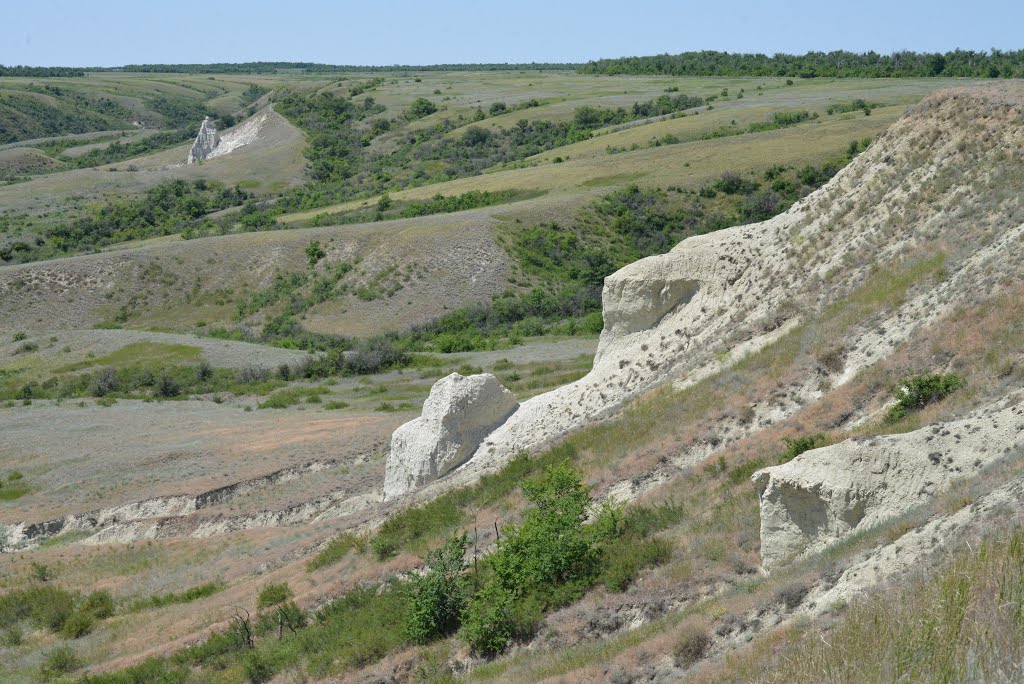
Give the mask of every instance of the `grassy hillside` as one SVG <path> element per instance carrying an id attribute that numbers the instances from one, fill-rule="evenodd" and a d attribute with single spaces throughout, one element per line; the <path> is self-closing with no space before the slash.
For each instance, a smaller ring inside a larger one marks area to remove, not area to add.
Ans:
<path id="1" fill-rule="evenodd" d="M 750 473 L 823 444 L 908 431 L 972 411 L 1020 386 L 1024 355 L 1017 256 L 992 247 L 1019 228 L 1019 94 L 993 90 L 977 102 L 962 91 L 918 103 L 949 80 L 626 77 L 526 70 L 303 74 L 103 73 L 46 82 L 111 99 L 151 128 L 122 136 L 117 128 L 57 136 L 0 150 L 19 177 L 0 192 L 0 529 L 18 553 L 0 553 L 0 663 L 10 680 L 258 682 L 349 678 L 411 681 L 680 680 L 814 679 L 816 671 L 884 679 L 918 653 L 915 673 L 961 673 L 968 643 L 1005 643 L 1013 615 L 1000 616 L 996 636 L 948 618 L 988 607 L 983 591 L 962 588 L 1017 581 L 1014 507 L 996 510 L 984 559 L 967 555 L 934 581 L 950 605 L 925 631 L 912 628 L 931 585 L 906 591 L 907 609 L 832 605 L 824 617 L 810 604 L 843 573 L 931 521 L 974 512 L 972 504 L 1022 472 L 1017 454 L 923 507 L 769 576 L 760 573 L 758 501 Z M 416 416 L 434 381 L 451 373 L 493 373 L 522 400 L 581 379 L 595 366 L 602 282 L 614 270 L 690 238 L 702 246 L 771 229 L 782 235 L 766 288 L 802 282 L 770 317 L 728 321 L 728 300 L 715 312 L 731 331 L 690 355 L 694 373 L 637 395 L 611 413 L 464 486 L 443 486 L 398 503 L 380 501 L 385 456 L 393 429 Z M 267 117 L 253 142 L 201 164 L 184 166 L 189 141 L 163 137 L 139 154 L 121 148 L 173 132 L 208 111 L 248 119 L 251 106 Z M 932 372 L 956 375 L 956 390 L 888 421 L 894 389 Z M 866 653 L 865 625 L 883 624 L 893 646 L 875 670 L 845 670 L 845 659 Z M 925 649 L 937 636 L 960 639 L 956 650 Z M 1014 651 L 1008 647 L 984 662 L 995 673 Z"/>

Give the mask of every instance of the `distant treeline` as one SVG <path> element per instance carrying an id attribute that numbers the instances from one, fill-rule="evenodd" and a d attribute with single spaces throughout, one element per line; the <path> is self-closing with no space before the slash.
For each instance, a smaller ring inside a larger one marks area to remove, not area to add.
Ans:
<path id="1" fill-rule="evenodd" d="M 289 71 L 299 70 L 312 73 L 357 72 L 445 71 L 479 71 L 530 70 L 573 70 L 581 66 L 576 63 L 485 64 L 396 65 L 375 66 L 334 65 L 304 62 L 249 62 L 243 63 L 187 64 L 132 64 L 121 67 L 98 70 L 107 71 L 176 73 L 274 73 L 280 70 Z"/>
<path id="2" fill-rule="evenodd" d="M 82 69 L 69 67 L 52 67 L 8 66 L 0 65 L 0 77 L 8 76 L 15 77 L 82 77 L 86 74 Z"/>
<path id="3" fill-rule="evenodd" d="M 921 53 L 905 51 L 884 55 L 875 52 L 857 53 L 844 51 L 810 52 L 804 55 L 777 54 L 773 55 L 708 51 L 596 60 L 579 67 L 578 73 L 612 75 L 617 74 L 693 76 L 862 77 L 956 77 L 1015 78 L 1024 77 L 1024 50 L 980 52 L 957 49 L 946 53 Z"/>

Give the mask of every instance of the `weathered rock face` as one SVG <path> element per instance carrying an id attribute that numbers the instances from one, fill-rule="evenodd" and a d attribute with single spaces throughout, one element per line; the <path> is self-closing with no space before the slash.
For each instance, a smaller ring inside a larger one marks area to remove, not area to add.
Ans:
<path id="1" fill-rule="evenodd" d="M 394 499 L 419 486 L 440 478 L 469 459 L 485 436 L 506 420 L 518 407 L 517 398 L 490 374 L 466 376 L 454 373 L 436 382 L 423 406 L 421 417 L 400 426 L 392 436 L 391 451 L 386 464 L 384 495 L 385 500 Z"/>
<path id="2" fill-rule="evenodd" d="M 209 157 L 217 147 L 220 142 L 220 137 L 209 117 L 205 117 L 202 123 L 197 136 L 191 148 L 188 156 L 187 163 L 191 164 L 203 161 Z"/>
<path id="3" fill-rule="evenodd" d="M 865 529 L 897 516 L 937 496 L 955 480 L 972 476 L 1024 442 L 1024 405 L 1008 407 L 1004 404 L 976 411 L 963 420 L 926 427 L 907 434 L 860 438 L 807 452 L 786 464 L 757 471 L 752 477 L 760 499 L 762 560 L 767 569 L 778 568 L 790 559 L 825 548 L 860 529 Z"/>

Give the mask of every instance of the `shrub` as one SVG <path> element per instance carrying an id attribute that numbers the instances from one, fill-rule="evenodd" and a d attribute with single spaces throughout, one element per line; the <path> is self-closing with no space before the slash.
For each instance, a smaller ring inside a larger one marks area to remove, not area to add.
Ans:
<path id="1" fill-rule="evenodd" d="M 792 610 L 799 606 L 810 590 L 807 585 L 799 582 L 796 582 L 785 585 L 776 592 L 775 597 L 776 602 L 785 606 L 787 610 Z"/>
<path id="2" fill-rule="evenodd" d="M 383 561 L 388 559 L 396 554 L 398 550 L 398 546 L 394 539 L 389 536 L 382 535 L 378 535 L 371 541 L 371 547 L 378 561 Z"/>
<path id="3" fill-rule="evenodd" d="M 427 99 L 423 97 L 417 97 L 411 104 L 406 114 L 407 118 L 412 119 L 416 119 L 424 117 L 437 111 L 437 106 Z"/>
<path id="4" fill-rule="evenodd" d="M 103 397 L 110 393 L 118 391 L 118 379 L 116 370 L 112 367 L 105 367 L 94 374 L 89 386 L 89 394 L 94 397 Z"/>
<path id="5" fill-rule="evenodd" d="M 196 377 L 198 382 L 204 383 L 211 379 L 214 373 L 212 366 L 208 362 L 204 360 L 196 367 Z"/>
<path id="6" fill-rule="evenodd" d="M 269 371 L 263 367 L 248 366 L 238 371 L 237 377 L 237 381 L 242 384 L 254 384 L 266 381 L 269 376 Z"/>
<path id="7" fill-rule="evenodd" d="M 753 473 L 765 466 L 765 461 L 761 458 L 757 458 L 732 468 L 729 472 L 728 476 L 731 483 L 737 485 L 745 481 L 749 480 Z"/>
<path id="8" fill-rule="evenodd" d="M 245 657 L 244 666 L 246 676 L 251 684 L 262 684 L 272 679 L 275 674 L 275 668 L 268 655 L 260 651 L 256 650 L 251 652 Z"/>
<path id="9" fill-rule="evenodd" d="M 735 194 L 743 190 L 745 184 L 740 175 L 732 171 L 727 171 L 722 173 L 718 180 L 714 185 L 716 190 L 729 194 Z"/>
<path id="10" fill-rule="evenodd" d="M 596 573 L 600 550 L 584 526 L 590 504 L 589 490 L 583 483 L 578 473 L 566 464 L 548 467 L 542 478 L 522 483 L 524 497 L 533 506 L 525 512 L 523 522 L 506 530 L 491 561 L 496 580 L 509 589 L 518 594 L 562 584 L 583 583 Z"/>
<path id="11" fill-rule="evenodd" d="M 177 381 L 169 374 L 163 372 L 157 379 L 155 390 L 158 396 L 165 398 L 170 398 L 175 397 L 181 394 L 181 388 Z"/>
<path id="12" fill-rule="evenodd" d="M 314 240 L 306 247 L 305 252 L 310 266 L 315 266 L 320 260 L 326 256 L 326 252 L 319 242 L 318 240 Z"/>
<path id="13" fill-rule="evenodd" d="M 39 591 L 31 597 L 31 611 L 30 618 L 35 627 L 47 629 L 52 632 L 60 632 L 74 612 L 74 596 L 65 590 L 50 587 L 48 592 Z"/>
<path id="14" fill-rule="evenodd" d="M 823 434 L 818 433 L 813 435 L 794 438 L 782 438 L 787 448 L 777 459 L 777 463 L 781 465 L 792 460 L 804 452 L 824 446 L 828 443 L 828 438 Z"/>
<path id="15" fill-rule="evenodd" d="M 91 632 L 95 622 L 95 617 L 89 612 L 82 610 L 78 610 L 69 615 L 62 626 L 61 633 L 65 638 L 73 639 L 77 639 Z"/>
<path id="16" fill-rule="evenodd" d="M 889 423 L 893 423 L 903 419 L 909 412 L 921 409 L 928 405 L 939 401 L 966 385 L 966 380 L 954 374 L 928 374 L 907 378 L 894 392 L 897 402 L 888 412 L 885 419 Z"/>
<path id="17" fill-rule="evenodd" d="M 27 334 L 24 332 L 19 331 L 13 334 L 12 341 L 17 342 L 23 341 L 27 339 Z"/>
<path id="18" fill-rule="evenodd" d="M 463 626 L 460 635 L 468 643 L 475 653 L 486 656 L 492 656 L 503 651 L 515 634 L 514 606 L 516 600 L 513 594 L 496 582 L 489 582 L 473 597 L 464 616 Z"/>
<path id="19" fill-rule="evenodd" d="M 280 583 L 266 585 L 260 592 L 258 597 L 257 606 L 260 609 L 274 606 L 283 603 L 289 599 L 294 595 L 287 583 Z"/>
<path id="20" fill-rule="evenodd" d="M 69 673 L 81 668 L 83 663 L 74 651 L 67 645 L 61 645 L 47 652 L 41 665 L 41 675 L 44 680 L 48 681 Z"/>
<path id="21" fill-rule="evenodd" d="M 98 590 L 90 593 L 86 598 L 82 606 L 82 610 L 90 613 L 99 619 L 104 619 L 110 617 L 114 611 L 114 601 L 110 593 L 104 590 Z"/>
<path id="22" fill-rule="evenodd" d="M 3 635 L 2 641 L 3 645 L 11 648 L 16 647 L 22 644 L 24 640 L 24 635 L 23 631 L 19 625 L 15 624 L 6 629 Z"/>
<path id="23" fill-rule="evenodd" d="M 687 625 L 682 630 L 673 647 L 673 654 L 676 665 L 682 667 L 691 665 L 703 658 L 712 644 L 711 636 L 704 627 L 695 625 Z"/>
<path id="24" fill-rule="evenodd" d="M 53 579 L 55 575 L 52 570 L 48 565 L 34 561 L 31 564 L 32 575 L 35 579 L 41 582 L 47 582 Z"/>
<path id="25" fill-rule="evenodd" d="M 427 572 L 410 580 L 410 598 L 406 629 L 408 635 L 414 642 L 423 643 L 452 633 L 459 627 L 460 617 L 466 605 L 467 586 L 464 572 L 466 568 L 464 559 L 467 543 L 467 533 L 451 536 L 442 547 L 431 552 L 426 559 L 429 568 Z"/>

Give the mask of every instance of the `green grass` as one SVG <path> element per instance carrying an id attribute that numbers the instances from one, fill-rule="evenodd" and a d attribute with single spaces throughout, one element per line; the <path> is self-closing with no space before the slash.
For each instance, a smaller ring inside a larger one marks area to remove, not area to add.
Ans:
<path id="1" fill-rule="evenodd" d="M 1006 531 L 990 533 L 981 543 L 962 547 L 940 571 L 917 576 L 895 591 L 854 603 L 843 610 L 827 636 L 817 627 L 798 625 L 791 645 L 779 654 L 764 681 L 781 682 L 853 681 L 1017 681 L 1024 674 L 1021 632 L 1024 627 L 1024 530 L 1016 526 Z"/>
<path id="2" fill-rule="evenodd" d="M 172 605 L 188 603 L 211 596 L 225 589 L 226 585 L 222 582 L 208 582 L 188 589 L 181 592 L 171 592 L 142 599 L 137 599 L 130 602 L 126 609 L 127 612 L 133 612 Z"/>
<path id="3" fill-rule="evenodd" d="M 61 546 L 69 545 L 86 538 L 92 536 L 93 532 L 82 530 L 72 531 L 62 533 L 45 539 L 39 544 L 40 548 L 51 548 Z"/>
<path id="4" fill-rule="evenodd" d="M 180 363 L 199 362 L 202 353 L 201 349 L 192 345 L 149 342 L 138 342 L 126 345 L 120 349 L 100 357 L 91 358 L 57 368 L 55 373 L 68 373 L 96 366 L 109 366 L 117 368 L 126 368 L 132 366 L 156 366 Z"/>
<path id="5" fill-rule="evenodd" d="M 335 537 L 311 559 L 306 564 L 306 568 L 309 573 L 335 563 L 345 557 L 350 551 L 355 550 L 361 553 L 365 550 L 367 543 L 365 537 L 348 532 L 343 532 Z"/>

